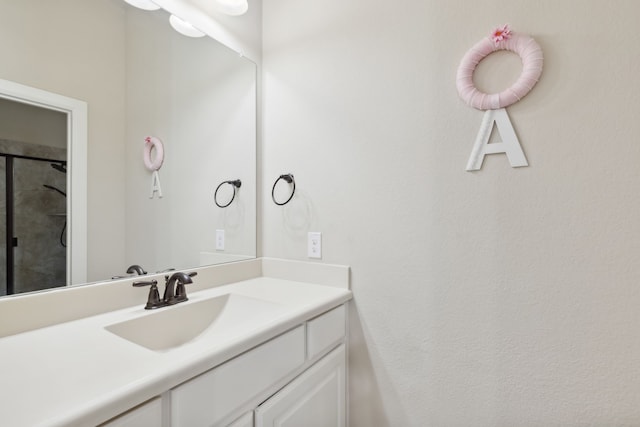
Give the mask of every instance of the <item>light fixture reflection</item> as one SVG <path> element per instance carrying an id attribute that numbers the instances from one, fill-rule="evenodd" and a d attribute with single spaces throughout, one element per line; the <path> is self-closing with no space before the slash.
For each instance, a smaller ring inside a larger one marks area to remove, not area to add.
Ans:
<path id="1" fill-rule="evenodd" d="M 189 23 L 174 15 L 171 15 L 169 20 L 172 27 L 178 32 L 186 36 L 191 37 L 202 37 L 206 34 L 199 30 L 194 27 Z"/>
<path id="2" fill-rule="evenodd" d="M 228 15 L 234 16 L 238 16 L 246 13 L 248 9 L 248 5 L 247 0 L 216 0 L 219 6 L 219 10 L 224 13 Z"/>
<path id="3" fill-rule="evenodd" d="M 123 0 L 127 3 L 137 8 L 145 10 L 152 11 L 160 9 L 160 6 L 156 5 L 153 1 L 149 0 Z"/>

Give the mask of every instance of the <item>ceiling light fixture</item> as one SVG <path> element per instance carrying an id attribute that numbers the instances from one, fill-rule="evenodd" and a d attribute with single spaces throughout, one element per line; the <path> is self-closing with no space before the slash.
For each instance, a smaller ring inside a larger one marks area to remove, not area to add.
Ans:
<path id="1" fill-rule="evenodd" d="M 220 11 L 228 15 L 234 16 L 238 16 L 246 13 L 248 9 L 248 5 L 247 0 L 217 0 L 218 8 Z"/>
<path id="2" fill-rule="evenodd" d="M 201 37 L 205 36 L 205 33 L 199 30 L 194 27 L 189 23 L 178 17 L 174 15 L 171 15 L 169 20 L 172 27 L 178 32 L 186 36 L 191 37 Z"/>
<path id="3" fill-rule="evenodd" d="M 152 11 L 160 9 L 160 6 L 156 5 L 153 1 L 149 0 L 123 0 L 127 3 L 137 8 L 144 10 Z"/>

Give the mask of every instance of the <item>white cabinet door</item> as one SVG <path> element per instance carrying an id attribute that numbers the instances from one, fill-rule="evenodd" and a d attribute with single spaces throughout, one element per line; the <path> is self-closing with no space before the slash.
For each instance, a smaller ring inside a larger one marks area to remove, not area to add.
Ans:
<path id="1" fill-rule="evenodd" d="M 162 401 L 160 397 L 157 397 L 123 414 L 112 419 L 101 425 L 101 427 L 158 427 L 162 426 Z"/>
<path id="2" fill-rule="evenodd" d="M 346 369 L 345 345 L 342 344 L 256 409 L 255 414 L 256 427 L 345 427 L 346 423 L 345 373 Z"/>

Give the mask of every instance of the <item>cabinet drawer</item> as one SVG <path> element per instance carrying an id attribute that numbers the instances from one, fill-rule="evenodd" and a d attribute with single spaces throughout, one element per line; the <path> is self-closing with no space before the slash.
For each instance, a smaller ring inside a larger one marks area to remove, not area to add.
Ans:
<path id="1" fill-rule="evenodd" d="M 160 397 L 157 397 L 114 418 L 99 426 L 102 427 L 157 427 L 162 425 L 162 401 Z"/>
<path id="2" fill-rule="evenodd" d="M 171 418 L 173 426 L 185 426 L 194 427 L 215 425 L 225 418 L 263 393 L 304 363 L 304 326 L 299 327 L 237 357 L 171 390 Z"/>
<path id="3" fill-rule="evenodd" d="M 245 414 L 228 426 L 229 427 L 254 427 L 254 415 L 253 411 L 252 411 Z"/>
<path id="4" fill-rule="evenodd" d="M 346 309 L 344 304 L 313 319 L 307 322 L 307 356 L 310 360 L 328 350 L 345 337 L 346 332 Z"/>

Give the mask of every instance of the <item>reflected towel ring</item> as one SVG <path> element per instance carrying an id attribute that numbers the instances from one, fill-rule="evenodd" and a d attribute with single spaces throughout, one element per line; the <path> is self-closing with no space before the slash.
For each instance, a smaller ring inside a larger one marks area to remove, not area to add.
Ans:
<path id="1" fill-rule="evenodd" d="M 224 181 L 218 185 L 214 193 L 214 201 L 217 206 L 221 208 L 225 208 L 229 206 L 233 201 L 234 200 L 236 195 L 237 189 L 241 187 L 241 180 L 239 179 L 235 179 L 237 180 L 232 180 Z M 233 189 L 233 195 L 231 199 L 227 204 L 223 205 L 219 204 L 217 200 L 217 194 L 221 186 L 225 185 L 223 184 L 228 184 L 232 185 Z"/>
<path id="2" fill-rule="evenodd" d="M 272 190 L 272 199 L 275 204 L 279 206 L 282 206 L 288 203 L 293 197 L 295 193 L 296 186 L 293 174 L 282 174 L 278 178 L 274 183 Z M 280 180 L 283 180 L 288 183 L 293 185 L 291 193 L 287 200 L 283 202 L 276 201 L 275 196 L 275 189 L 277 185 Z"/>

